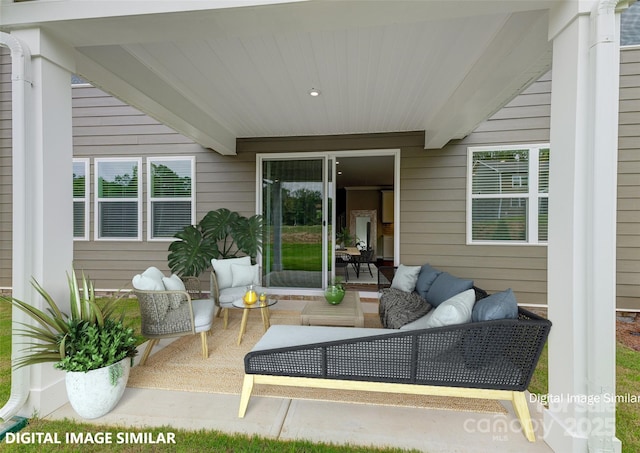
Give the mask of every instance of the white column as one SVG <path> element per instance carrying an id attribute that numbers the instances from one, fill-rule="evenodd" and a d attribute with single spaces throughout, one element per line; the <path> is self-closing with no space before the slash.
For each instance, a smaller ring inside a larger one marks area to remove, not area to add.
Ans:
<path id="1" fill-rule="evenodd" d="M 71 270 L 73 257 L 72 164 L 71 75 L 70 69 L 73 65 L 73 58 L 69 49 L 48 37 L 38 28 L 13 32 L 31 48 L 32 59 L 31 63 L 33 87 L 31 93 L 29 130 L 30 140 L 25 155 L 23 169 L 15 169 L 23 174 L 13 174 L 14 203 L 24 203 L 20 208 L 22 215 L 14 217 L 14 230 L 23 232 L 14 247 L 22 252 L 14 255 L 13 262 L 14 275 L 13 286 L 17 293 L 36 307 L 44 308 L 44 302 L 31 287 L 29 279 L 33 277 L 48 291 L 61 306 L 68 307 L 69 292 L 67 286 L 66 273 Z M 66 402 L 63 373 L 54 369 L 52 364 L 30 366 L 31 378 L 31 389 L 27 403 L 20 415 L 32 416 L 35 411 L 42 417 Z"/>
<path id="2" fill-rule="evenodd" d="M 545 440 L 557 452 L 620 452 L 621 444 L 615 437 L 615 315 L 617 142 L 619 73 L 619 48 L 615 32 L 604 37 L 602 24 L 610 19 L 615 26 L 614 1 L 581 4 L 590 8 L 568 15 L 566 10 L 551 16 L 550 34 L 553 41 L 553 72 L 552 83 L 548 269 L 548 290 L 549 318 L 553 323 L 549 344 L 549 393 L 552 400 L 544 418 Z"/>

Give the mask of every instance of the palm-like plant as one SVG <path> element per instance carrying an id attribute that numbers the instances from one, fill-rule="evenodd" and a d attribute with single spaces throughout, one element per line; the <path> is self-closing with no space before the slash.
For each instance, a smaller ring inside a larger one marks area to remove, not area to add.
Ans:
<path id="1" fill-rule="evenodd" d="M 204 272 L 210 265 L 211 258 L 218 256 L 219 252 L 216 239 L 210 236 L 205 236 L 198 226 L 189 225 L 174 235 L 178 240 L 171 243 L 169 247 L 168 264 L 172 271 L 182 276 L 198 276 Z"/>
<path id="2" fill-rule="evenodd" d="M 118 318 L 113 317 L 117 300 L 111 299 L 101 307 L 96 303 L 93 283 L 82 274 L 82 291 L 74 271 L 67 277 L 70 293 L 70 315 L 62 311 L 52 297 L 37 281 L 33 280 L 32 284 L 48 305 L 46 312 L 16 298 L 0 297 L 0 301 L 10 303 L 30 316 L 38 325 L 20 324 L 24 327 L 16 332 L 32 341 L 26 342 L 25 355 L 15 360 L 14 367 L 20 367 L 47 362 L 55 362 L 55 367 L 65 371 L 87 371 L 110 365 L 128 357 L 134 357 L 137 352 L 133 328 L 124 327 L 123 315 Z"/>
<path id="3" fill-rule="evenodd" d="M 168 264 L 172 271 L 182 276 L 198 276 L 208 268 L 212 258 L 229 258 L 241 255 L 250 256 L 254 262 L 262 246 L 262 218 L 259 214 L 248 218 L 226 208 L 222 208 L 207 213 L 197 225 L 188 226 L 174 236 L 178 239 L 169 246 Z"/>

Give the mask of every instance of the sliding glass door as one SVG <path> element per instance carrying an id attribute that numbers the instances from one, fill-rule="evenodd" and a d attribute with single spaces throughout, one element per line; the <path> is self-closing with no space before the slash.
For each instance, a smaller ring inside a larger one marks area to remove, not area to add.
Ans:
<path id="1" fill-rule="evenodd" d="M 290 156 L 286 158 L 260 158 L 262 192 L 261 209 L 264 220 L 264 231 L 262 259 L 263 281 L 268 287 L 321 288 L 325 287 L 328 243 L 327 238 L 330 210 L 328 172 L 329 159 L 325 156 L 297 158 Z"/>

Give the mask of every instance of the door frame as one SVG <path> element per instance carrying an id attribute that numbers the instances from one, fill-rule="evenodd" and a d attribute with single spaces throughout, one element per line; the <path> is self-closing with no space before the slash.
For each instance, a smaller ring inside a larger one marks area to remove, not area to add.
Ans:
<path id="1" fill-rule="evenodd" d="M 394 196 L 394 263 L 396 267 L 400 261 L 399 244 L 400 218 L 400 166 L 401 150 L 397 147 L 387 149 L 349 150 L 325 151 L 292 152 L 272 153 L 256 153 L 256 214 L 262 214 L 263 204 L 262 193 L 262 172 L 263 162 L 267 160 L 323 159 L 323 188 L 322 257 L 322 275 L 323 289 L 327 286 L 329 279 L 335 278 L 335 267 L 332 266 L 330 277 L 328 270 L 329 260 L 332 260 L 336 242 L 335 236 L 336 232 L 336 205 L 335 201 L 336 193 L 336 160 L 345 157 L 393 156 L 394 160 L 394 180 L 393 184 Z M 328 237 L 329 224 L 328 199 L 333 198 L 331 217 L 331 238 Z M 331 244 L 332 256 L 328 257 L 329 243 Z M 261 253 L 257 258 L 261 263 L 262 259 Z"/>

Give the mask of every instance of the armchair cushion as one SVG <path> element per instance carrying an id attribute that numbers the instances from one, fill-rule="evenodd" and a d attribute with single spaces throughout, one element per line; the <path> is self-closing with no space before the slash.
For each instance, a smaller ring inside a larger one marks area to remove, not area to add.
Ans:
<path id="1" fill-rule="evenodd" d="M 136 289 L 148 291 L 161 291 L 165 290 L 165 288 L 161 278 L 157 279 L 143 273 L 144 274 L 138 274 L 133 277 L 132 282 L 133 287 Z"/>
<path id="2" fill-rule="evenodd" d="M 236 258 L 230 258 L 219 260 L 215 258 L 211 260 L 218 284 L 219 290 L 225 289 L 233 286 L 233 280 L 231 266 L 232 264 L 236 264 L 250 266 L 251 264 L 251 259 L 248 255 L 244 257 Z"/>
<path id="3" fill-rule="evenodd" d="M 162 277 L 162 281 L 166 290 L 173 291 L 186 291 L 184 283 L 177 274 L 173 274 L 169 277 Z"/>
<path id="4" fill-rule="evenodd" d="M 407 292 L 411 292 L 414 291 L 418 277 L 421 267 L 419 266 L 407 266 L 400 264 L 397 269 L 394 276 L 391 284 L 391 288 L 392 288 Z"/>
<path id="5" fill-rule="evenodd" d="M 151 266 L 146 269 L 142 274 L 143 275 L 147 277 L 154 278 L 152 279 L 161 281 L 165 276 L 163 272 L 158 269 L 157 267 Z"/>
<path id="6" fill-rule="evenodd" d="M 259 265 L 257 264 L 253 265 L 231 264 L 232 283 L 231 287 L 238 287 L 240 286 L 245 287 L 252 284 L 256 285 L 259 284 Z"/>

